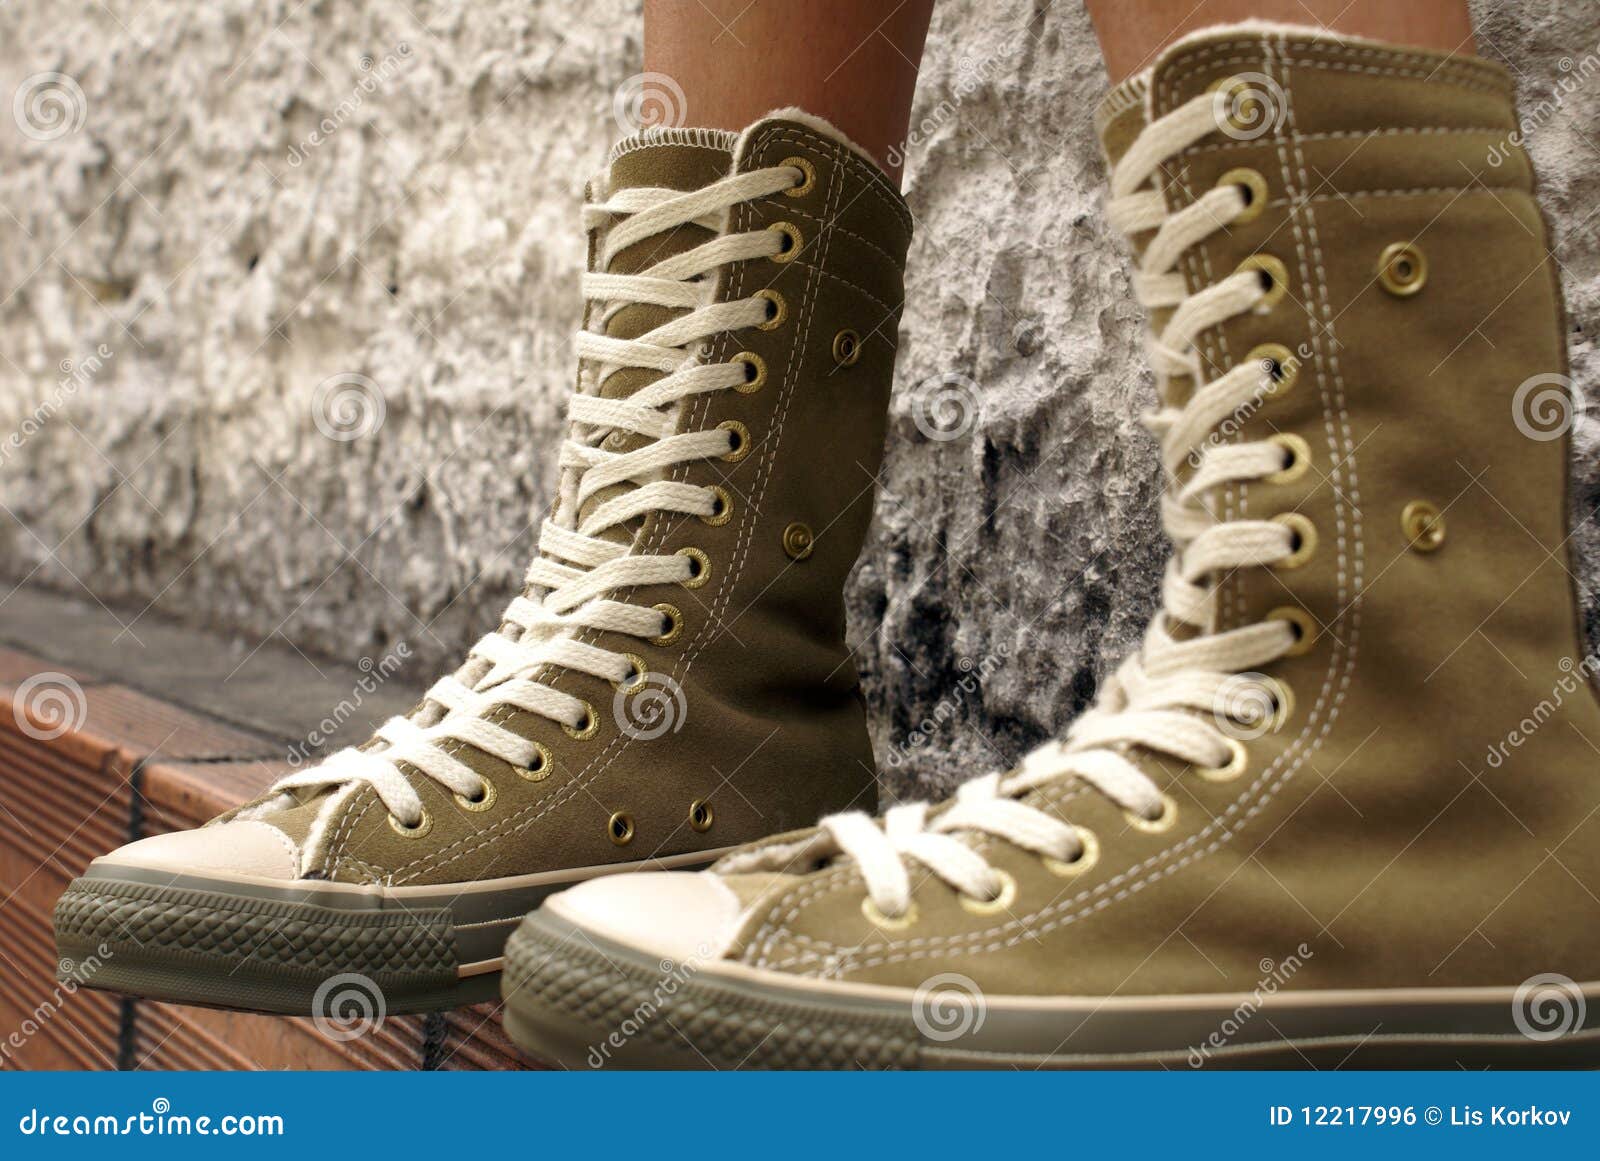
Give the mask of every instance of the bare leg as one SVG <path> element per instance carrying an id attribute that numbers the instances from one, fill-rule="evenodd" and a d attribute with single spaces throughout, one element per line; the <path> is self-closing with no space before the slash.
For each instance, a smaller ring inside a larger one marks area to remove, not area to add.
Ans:
<path id="1" fill-rule="evenodd" d="M 1332 31 L 1445 51 L 1470 53 L 1474 51 L 1472 26 L 1466 0 L 1244 0 L 1090 0 L 1086 1 L 1113 84 L 1150 65 L 1163 47 L 1199 28 L 1254 19 L 1324 27 Z"/>
<path id="2" fill-rule="evenodd" d="M 880 161 L 892 180 L 899 182 L 899 166 L 890 164 L 891 153 L 907 136 L 911 104 L 933 0 L 644 0 L 645 70 L 670 77 L 683 92 L 687 125 L 740 130 L 776 107 L 796 106 L 831 122 Z"/>

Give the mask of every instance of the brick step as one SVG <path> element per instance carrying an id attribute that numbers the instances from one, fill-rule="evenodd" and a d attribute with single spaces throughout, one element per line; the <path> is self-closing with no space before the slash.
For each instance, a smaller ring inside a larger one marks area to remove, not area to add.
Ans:
<path id="1" fill-rule="evenodd" d="M 36 590 L 19 589 L 0 602 L 0 892 L 0 1027 L 18 1030 L 0 1041 L 0 1067 L 39 1069 L 507 1069 L 527 1066 L 501 1030 L 497 1005 L 483 1005 L 438 1017 L 392 1017 L 353 1040 L 326 1033 L 315 1022 L 136 1000 L 60 986 L 50 917 L 60 892 L 95 857 L 135 838 L 196 826 L 254 797 L 291 768 L 284 759 L 306 725 L 320 721 L 362 684 L 365 670 L 310 662 L 291 650 L 267 646 L 248 650 L 215 635 L 152 619 L 125 616 Z M 418 689 L 396 678 L 367 694 L 328 744 L 330 749 L 366 736 L 374 725 L 415 703 Z"/>

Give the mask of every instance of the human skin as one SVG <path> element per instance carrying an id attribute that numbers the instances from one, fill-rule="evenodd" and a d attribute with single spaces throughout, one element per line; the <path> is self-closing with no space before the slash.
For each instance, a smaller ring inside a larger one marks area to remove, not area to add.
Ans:
<path id="1" fill-rule="evenodd" d="M 795 106 L 829 121 L 874 157 L 893 181 L 900 182 L 900 160 L 933 0 L 644 0 L 644 71 L 668 77 L 682 93 L 684 125 L 739 131 L 776 108 Z"/>

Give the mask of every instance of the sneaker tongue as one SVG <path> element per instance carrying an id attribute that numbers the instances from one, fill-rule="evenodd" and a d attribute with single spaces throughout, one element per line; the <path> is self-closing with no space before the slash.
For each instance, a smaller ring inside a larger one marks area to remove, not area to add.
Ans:
<path id="1" fill-rule="evenodd" d="M 667 128 L 646 130 L 622 140 L 612 150 L 609 168 L 610 191 L 643 187 L 688 191 L 700 189 L 726 176 L 732 171 L 737 134 L 712 130 Z M 606 268 L 607 273 L 636 274 L 663 260 L 711 240 L 715 234 L 702 226 L 687 224 L 643 240 L 617 253 Z M 655 305 L 629 305 L 617 311 L 606 323 L 605 334 L 620 338 L 635 338 L 670 321 L 676 312 Z M 609 375 L 599 393 L 606 398 L 626 398 L 662 376 L 659 371 L 626 367 Z M 580 520 L 601 504 L 625 491 L 626 484 L 603 489 L 588 500 L 579 514 Z M 606 445 L 612 451 L 636 450 L 643 441 L 636 437 L 619 435 Z M 631 539 L 635 526 L 611 528 L 605 537 L 625 544 Z"/>

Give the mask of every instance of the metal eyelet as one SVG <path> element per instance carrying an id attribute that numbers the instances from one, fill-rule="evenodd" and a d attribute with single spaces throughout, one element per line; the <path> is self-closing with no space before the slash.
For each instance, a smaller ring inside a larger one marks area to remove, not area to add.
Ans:
<path id="1" fill-rule="evenodd" d="M 704 800 L 697 799 L 690 804 L 688 819 L 691 829 L 699 833 L 704 833 L 710 830 L 714 821 L 714 811 L 710 804 Z"/>
<path id="2" fill-rule="evenodd" d="M 1272 567 L 1278 569 L 1296 569 L 1307 563 L 1315 553 L 1318 541 L 1318 534 L 1315 526 L 1310 519 L 1299 513 L 1286 513 L 1273 517 L 1273 521 L 1284 526 L 1291 532 L 1294 542 L 1289 556 L 1274 563 Z"/>
<path id="3" fill-rule="evenodd" d="M 1014 876 L 1002 870 L 994 869 L 994 874 L 1001 884 L 995 897 L 990 900 L 977 900 L 964 895 L 959 896 L 958 900 L 962 908 L 970 914 L 981 916 L 989 916 L 1009 910 L 1015 902 L 1018 890 Z"/>
<path id="4" fill-rule="evenodd" d="M 1260 365 L 1264 376 L 1270 380 L 1270 386 L 1266 388 L 1269 397 L 1276 397 L 1285 393 L 1293 387 L 1298 378 L 1300 363 L 1291 351 L 1280 343 L 1266 343 L 1254 347 L 1246 357 L 1246 362 Z"/>
<path id="5" fill-rule="evenodd" d="M 1443 515 L 1436 506 L 1426 501 L 1412 501 L 1406 505 L 1401 514 L 1401 527 L 1411 549 L 1421 553 L 1430 553 L 1441 547 L 1445 538 L 1445 523 Z"/>
<path id="6" fill-rule="evenodd" d="M 864 916 L 877 927 L 891 931 L 903 931 L 915 924 L 920 916 L 916 903 L 912 902 L 901 916 L 890 916 L 883 913 L 868 895 L 862 899 L 861 909 Z"/>
<path id="7" fill-rule="evenodd" d="M 612 688 L 626 692 L 634 690 L 644 679 L 648 673 L 648 668 L 643 658 L 633 653 L 625 653 L 621 655 L 629 663 L 630 671 L 625 677 L 620 680 L 611 682 Z"/>
<path id="8" fill-rule="evenodd" d="M 803 245 L 803 238 L 798 228 L 785 220 L 770 225 L 768 229 L 781 235 L 785 240 L 781 249 L 776 253 L 768 257 L 773 263 L 784 264 L 791 262 L 798 256 Z"/>
<path id="9" fill-rule="evenodd" d="M 1231 75 L 1216 79 L 1207 86 L 1207 93 L 1221 93 L 1224 106 L 1223 117 L 1227 127 L 1241 134 L 1259 135 L 1263 131 L 1266 120 L 1272 116 L 1274 109 L 1271 97 L 1247 76 Z"/>
<path id="10" fill-rule="evenodd" d="M 1393 243 L 1383 250 L 1377 263 L 1377 277 L 1384 290 L 1397 297 L 1408 297 L 1420 291 L 1426 282 L 1428 270 L 1426 257 L 1419 247 L 1412 243 Z"/>
<path id="11" fill-rule="evenodd" d="M 811 556 L 815 547 L 815 537 L 809 526 L 800 522 L 793 522 L 786 527 L 782 536 L 782 545 L 787 556 L 796 561 L 803 561 Z"/>
<path id="12" fill-rule="evenodd" d="M 1254 308 L 1255 313 L 1261 314 L 1269 312 L 1286 296 L 1288 288 L 1288 272 L 1284 262 L 1270 255 L 1255 254 L 1247 257 L 1236 268 L 1237 273 L 1254 272 L 1263 283 L 1264 295 Z"/>
<path id="13" fill-rule="evenodd" d="M 719 457 L 726 462 L 739 462 L 748 456 L 752 446 L 750 434 L 745 424 L 735 420 L 729 420 L 718 424 L 718 429 L 727 431 L 730 436 L 730 450 Z"/>
<path id="14" fill-rule="evenodd" d="M 719 485 L 711 485 L 710 490 L 713 496 L 713 512 L 709 515 L 705 515 L 698 517 L 703 523 L 709 526 L 721 526 L 726 524 L 732 519 L 733 509 L 733 502 L 731 496 L 726 489 Z"/>
<path id="15" fill-rule="evenodd" d="M 631 816 L 625 812 L 616 812 L 611 815 L 608 821 L 607 832 L 611 842 L 618 847 L 630 844 L 635 836 L 636 831 L 634 822 Z"/>
<path id="16" fill-rule="evenodd" d="M 1155 818 L 1148 818 L 1131 810 L 1123 812 L 1130 826 L 1147 833 L 1162 833 L 1171 829 L 1176 823 L 1178 816 L 1178 803 L 1169 795 L 1163 794 L 1161 798 L 1162 810 Z"/>
<path id="17" fill-rule="evenodd" d="M 1260 683 L 1267 691 L 1272 698 L 1273 710 L 1270 728 L 1274 733 L 1280 730 L 1294 714 L 1295 702 L 1292 690 L 1284 681 L 1266 674 Z"/>
<path id="18" fill-rule="evenodd" d="M 1316 621 L 1306 610 L 1292 606 L 1282 606 L 1274 609 L 1266 615 L 1266 621 L 1282 621 L 1290 625 L 1295 635 L 1295 640 L 1284 656 L 1300 656 L 1309 652 L 1314 646 L 1319 634 L 1319 628 Z"/>
<path id="19" fill-rule="evenodd" d="M 659 646 L 671 645 L 681 637 L 684 627 L 683 615 L 680 609 L 670 603 L 660 603 L 652 607 L 666 618 L 667 627 L 662 634 L 648 639 L 651 644 Z"/>
<path id="20" fill-rule="evenodd" d="M 782 325 L 787 317 L 787 306 L 786 301 L 780 293 L 769 288 L 757 291 L 754 297 L 765 300 L 770 304 L 765 321 L 756 324 L 759 330 L 770 331 L 776 329 Z"/>
<path id="21" fill-rule="evenodd" d="M 552 768 L 553 760 L 550 750 L 541 743 L 534 743 L 535 751 L 533 762 L 526 768 L 517 768 L 516 773 L 526 780 L 534 782 L 542 781 L 549 776 Z"/>
<path id="22" fill-rule="evenodd" d="M 563 723 L 561 727 L 566 734 L 575 740 L 585 740 L 594 736 L 599 731 L 600 725 L 599 718 L 593 706 L 587 702 L 583 702 L 584 712 L 578 725 L 569 726 Z"/>
<path id="23" fill-rule="evenodd" d="M 706 553 L 698 548 L 687 547 L 679 550 L 677 554 L 687 557 L 691 563 L 691 570 L 688 577 L 679 582 L 683 587 L 692 589 L 701 587 L 710 579 L 711 563 Z"/>
<path id="24" fill-rule="evenodd" d="M 859 361 L 862 351 L 862 345 L 858 334 L 852 330 L 846 329 L 837 333 L 832 342 L 832 352 L 837 365 L 841 367 L 852 366 Z"/>
<path id="25" fill-rule="evenodd" d="M 1053 874 L 1063 877 L 1075 877 L 1089 871 L 1100 859 L 1100 846 L 1097 836 L 1085 827 L 1075 827 L 1080 843 L 1080 852 L 1076 858 L 1069 860 L 1060 860 L 1046 856 L 1042 857 L 1043 865 Z"/>
<path id="26" fill-rule="evenodd" d="M 1223 738 L 1224 742 L 1230 750 L 1230 760 L 1222 765 L 1215 767 L 1195 767 L 1202 778 L 1210 782 L 1220 783 L 1232 781 L 1242 775 L 1248 767 L 1248 751 L 1242 740 L 1231 738 Z"/>
<path id="27" fill-rule="evenodd" d="M 1238 168 L 1227 171 L 1216 182 L 1218 189 L 1234 185 L 1246 193 L 1245 209 L 1233 219 L 1232 224 L 1240 224 L 1255 220 L 1265 210 L 1269 195 L 1267 181 L 1258 171 L 1248 168 Z"/>
<path id="28" fill-rule="evenodd" d="M 392 814 L 388 815 L 388 822 L 391 829 L 403 838 L 416 839 L 423 837 L 431 830 L 433 824 L 431 815 L 424 808 L 417 823 L 413 826 L 408 826 Z"/>
<path id="29" fill-rule="evenodd" d="M 735 356 L 731 362 L 744 364 L 746 371 L 744 382 L 735 385 L 734 389 L 739 393 L 748 394 L 758 391 L 765 385 L 767 378 L 767 368 L 764 360 L 754 352 L 744 351 Z"/>
<path id="30" fill-rule="evenodd" d="M 1279 485 L 1293 482 L 1304 476 L 1311 466 L 1312 451 L 1306 440 L 1294 433 L 1280 432 L 1269 437 L 1269 442 L 1276 444 L 1284 450 L 1287 462 L 1284 468 L 1265 477 L 1265 482 Z"/>
<path id="31" fill-rule="evenodd" d="M 788 157 L 779 163 L 779 167 L 792 167 L 801 171 L 803 179 L 800 183 L 783 191 L 786 197 L 801 197 L 811 192 L 816 183 L 816 172 L 812 163 L 801 157 Z"/>
<path id="32" fill-rule="evenodd" d="M 458 793 L 453 795 L 457 805 L 465 810 L 476 812 L 488 811 L 495 803 L 497 793 L 493 783 L 484 778 L 479 797 L 475 799 L 466 797 Z"/>

